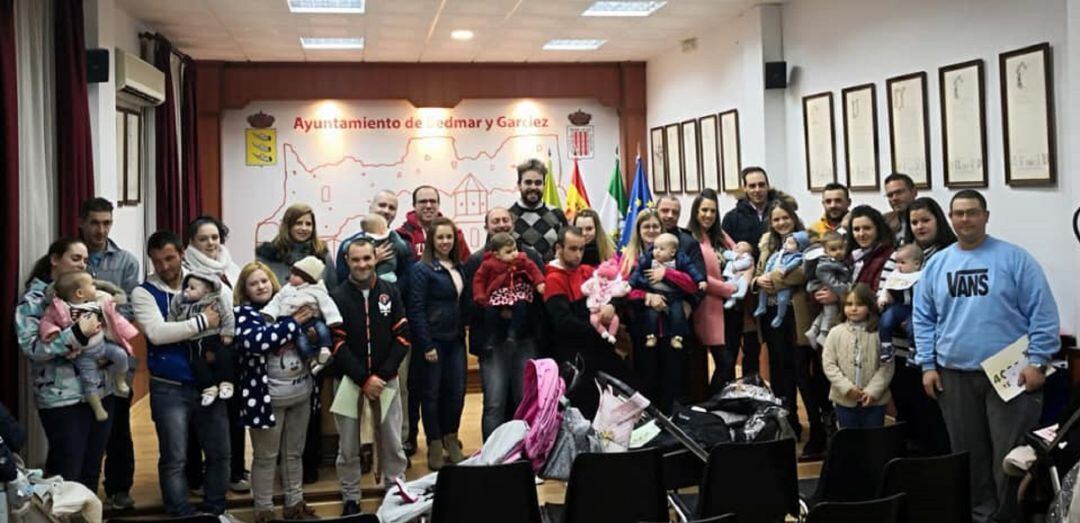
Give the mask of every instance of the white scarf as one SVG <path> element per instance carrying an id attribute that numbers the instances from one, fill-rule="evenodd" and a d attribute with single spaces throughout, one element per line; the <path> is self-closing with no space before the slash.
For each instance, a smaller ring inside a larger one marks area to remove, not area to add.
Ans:
<path id="1" fill-rule="evenodd" d="M 219 253 L 216 260 L 211 258 L 190 244 L 185 250 L 183 264 L 190 271 L 200 270 L 226 276 L 225 277 L 228 281 L 224 282 L 231 292 L 232 288 L 237 282 L 239 278 L 240 268 L 231 260 L 231 256 L 227 248 L 223 245 L 219 245 Z"/>

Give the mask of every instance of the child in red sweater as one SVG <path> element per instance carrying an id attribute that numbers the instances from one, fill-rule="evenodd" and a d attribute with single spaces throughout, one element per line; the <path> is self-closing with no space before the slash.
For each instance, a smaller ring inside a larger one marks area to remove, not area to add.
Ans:
<path id="1" fill-rule="evenodd" d="M 477 305 L 484 309 L 484 326 L 489 335 L 488 345 L 494 345 L 504 340 L 513 342 L 521 335 L 526 319 L 528 305 L 533 302 L 534 292 L 544 293 L 544 276 L 538 267 L 522 252 L 518 250 L 515 239 L 508 233 L 497 233 L 492 237 L 482 262 L 473 280 L 473 297 Z"/>

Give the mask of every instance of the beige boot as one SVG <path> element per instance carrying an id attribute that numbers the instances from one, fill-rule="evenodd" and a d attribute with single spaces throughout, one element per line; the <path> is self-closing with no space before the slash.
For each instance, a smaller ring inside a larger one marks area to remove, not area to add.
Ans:
<path id="1" fill-rule="evenodd" d="M 283 514 L 283 519 L 288 520 L 314 520 L 319 519 L 316 515 L 314 509 L 307 505 L 303 500 L 294 505 L 284 507 Z"/>
<path id="2" fill-rule="evenodd" d="M 124 373 L 118 373 L 114 374 L 114 385 L 116 392 L 123 396 L 127 396 L 130 392 L 130 388 L 126 381 L 126 372 Z"/>
<path id="3" fill-rule="evenodd" d="M 443 443 L 439 440 L 428 441 L 428 449 L 427 453 L 428 463 L 428 468 L 433 471 L 436 471 L 440 469 L 444 466 L 443 449 Z"/>
<path id="4" fill-rule="evenodd" d="M 94 414 L 97 421 L 104 421 L 108 419 L 108 413 L 103 407 L 100 396 L 95 393 L 87 395 L 86 399 Z"/>
<path id="5" fill-rule="evenodd" d="M 276 515 L 274 509 L 268 510 L 260 510 L 256 509 L 254 513 L 254 523 L 268 523 L 276 519 Z"/>
<path id="6" fill-rule="evenodd" d="M 442 441 L 448 455 L 446 460 L 452 464 L 456 464 L 466 459 L 464 458 L 457 433 L 445 434 Z"/>

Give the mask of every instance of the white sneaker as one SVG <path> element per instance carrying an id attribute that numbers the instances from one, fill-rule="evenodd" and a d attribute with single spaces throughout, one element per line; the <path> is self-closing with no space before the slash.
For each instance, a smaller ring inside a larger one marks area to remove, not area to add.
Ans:
<path id="1" fill-rule="evenodd" d="M 319 353 L 316 357 L 317 362 L 320 364 L 326 364 L 329 360 L 332 355 L 331 351 L 328 347 L 320 348 Z"/>
<path id="2" fill-rule="evenodd" d="M 219 393 L 217 386 L 211 386 L 206 388 L 202 391 L 201 398 L 201 406 L 206 407 L 213 403 L 217 397 Z"/>
<path id="3" fill-rule="evenodd" d="M 230 382 L 222 382 L 220 386 L 219 393 L 219 397 L 226 400 L 232 397 L 234 393 L 234 385 Z"/>
<path id="4" fill-rule="evenodd" d="M 219 521 L 222 523 L 244 523 L 242 520 L 227 511 L 218 516 Z"/>

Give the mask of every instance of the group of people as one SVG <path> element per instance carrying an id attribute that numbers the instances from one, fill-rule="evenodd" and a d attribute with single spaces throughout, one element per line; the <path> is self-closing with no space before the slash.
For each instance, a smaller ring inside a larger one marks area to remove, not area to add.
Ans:
<path id="1" fill-rule="evenodd" d="M 98 197 L 82 206 L 80 238 L 56 240 L 34 268 L 15 316 L 20 346 L 31 362 L 35 397 L 49 444 L 46 471 L 96 487 L 105 454 L 105 492 L 114 508 L 129 508 L 133 459 L 128 418 L 133 324 L 147 337 L 151 411 L 160 442 L 159 479 L 166 510 L 173 515 L 193 514 L 188 490 L 202 488 L 205 511 L 224 514 L 226 487 L 244 480 L 244 429 L 254 446 L 250 478 L 258 523 L 275 518 L 272 494 L 278 460 L 287 519 L 309 519 L 315 514 L 304 502 L 302 486 L 318 463 L 320 386 L 358 390 L 357 412 L 331 408 L 339 438 L 336 466 L 346 515 L 359 512 L 363 443 L 373 443 L 384 485 L 402 477 L 416 446 L 422 419 L 430 469 L 465 459 L 459 431 L 465 393 L 466 349 L 479 357 L 483 391 L 483 438 L 515 413 L 527 360 L 545 356 L 580 362 L 587 377 L 600 370 L 621 377 L 667 411 L 688 402 L 688 353 L 704 346 L 714 359 L 713 390 L 734 379 L 740 350 L 743 376 L 758 374 L 761 343 L 768 348 L 769 383 L 788 411 L 790 423 L 801 440 L 796 396 L 801 395 L 810 426 L 804 457 L 820 457 L 834 427 L 880 427 L 891 400 L 914 448 L 929 455 L 964 449 L 972 453 L 972 491 L 978 515 L 1009 509 L 1000 458 L 1038 416 L 1045 365 L 1057 347 L 1057 310 L 1042 270 L 1025 250 L 985 234 L 989 212 L 981 193 L 965 190 L 954 195 L 947 215 L 933 198 L 920 198 L 910 177 L 893 173 L 884 182 L 890 213 L 852 204 L 846 187 L 831 183 L 822 193 L 824 214 L 805 228 L 793 198 L 771 187 L 765 169 L 750 166 L 740 173 L 744 196 L 721 217 L 718 194 L 708 188 L 695 197 L 683 228 L 680 200 L 667 194 L 639 215 L 621 253 L 591 208 L 567 217 L 541 200 L 547 168 L 535 159 L 517 167 L 518 203 L 487 210 L 485 248 L 473 254 L 456 224 L 440 213 L 440 191 L 428 185 L 415 188 L 404 225 L 392 231 L 399 203 L 393 191 L 377 192 L 359 230 L 334 251 L 321 239 L 312 207 L 296 203 L 286 210 L 276 238 L 255 248 L 255 261 L 238 268 L 225 247 L 229 229 L 214 217 L 199 217 L 187 228 L 187 245 L 171 230 L 151 234 L 146 247 L 154 271 L 141 282 L 137 260 L 108 238 L 113 206 Z M 1025 334 L 1030 341 L 1023 399 L 1002 403 L 978 368 L 981 361 Z M 588 418 L 597 410 L 597 390 L 587 385 L 569 391 L 570 399 Z"/>

